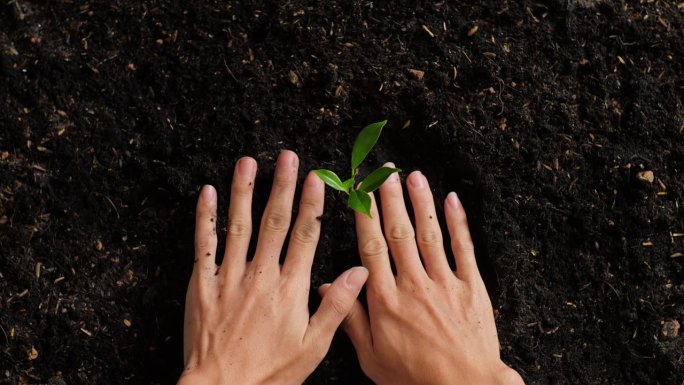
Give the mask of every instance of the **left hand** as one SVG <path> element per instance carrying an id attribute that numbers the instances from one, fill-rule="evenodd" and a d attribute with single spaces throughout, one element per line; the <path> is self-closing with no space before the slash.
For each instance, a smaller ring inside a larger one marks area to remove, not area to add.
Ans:
<path id="1" fill-rule="evenodd" d="M 308 307 L 311 268 L 320 232 L 319 216 L 323 213 L 324 183 L 311 172 L 305 180 L 298 215 L 293 228 L 283 266 L 279 266 L 279 257 L 289 229 L 298 169 L 298 159 L 295 153 L 284 150 L 278 158 L 272 190 L 261 223 L 256 251 L 252 261 L 247 262 L 247 253 L 252 230 L 251 209 L 252 193 L 256 170 L 256 161 L 248 156 L 239 160 L 234 171 L 228 217 L 228 232 L 223 264 L 219 267 L 215 262 L 217 247 L 216 224 L 217 194 L 213 187 L 205 185 L 200 194 L 196 211 L 195 264 L 187 291 L 184 328 L 184 370 L 178 384 L 301 384 L 320 362 L 328 351 L 334 333 L 352 307 L 368 275 L 366 268 L 358 267 L 345 271 L 330 287 L 317 312 L 310 317 Z"/>

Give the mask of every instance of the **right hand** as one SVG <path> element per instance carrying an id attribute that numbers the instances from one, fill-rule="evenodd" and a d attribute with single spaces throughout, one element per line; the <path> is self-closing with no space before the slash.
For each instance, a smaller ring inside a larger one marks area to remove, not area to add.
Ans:
<path id="1" fill-rule="evenodd" d="M 343 325 L 356 349 L 363 371 L 377 384 L 414 384 L 419 385 L 436 384 L 523 384 L 522 378 L 500 360 L 499 345 L 491 303 L 478 270 L 464 209 L 455 193 L 450 193 L 445 202 L 445 212 L 451 240 L 451 246 L 456 259 L 457 271 L 452 271 L 447 261 L 432 195 L 426 179 L 420 172 L 414 172 L 407 179 L 408 190 L 414 210 L 417 234 L 415 234 L 404 203 L 401 184 L 397 174 L 393 174 L 380 188 L 385 236 L 382 231 L 378 211 L 373 199 L 372 219 L 360 213 L 356 215 L 358 242 L 361 259 L 370 272 L 367 284 L 368 312 L 357 300 Z M 398 274 L 393 275 L 390 263 L 390 252 Z M 325 285 L 320 288 L 320 294 L 325 295 L 329 287 Z"/>

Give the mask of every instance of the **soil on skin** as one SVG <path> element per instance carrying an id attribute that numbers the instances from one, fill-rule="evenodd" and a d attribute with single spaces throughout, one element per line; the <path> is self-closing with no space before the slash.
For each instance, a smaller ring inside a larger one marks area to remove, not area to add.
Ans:
<path id="1" fill-rule="evenodd" d="M 502 357 L 531 384 L 679 384 L 684 380 L 684 337 L 660 335 L 663 321 L 684 322 L 684 104 L 684 5 L 675 1 L 635 2 L 585 0 L 532 2 L 291 1 L 277 5 L 264 1 L 132 1 L 58 2 L 15 0 L 0 3 L 0 382 L 10 384 L 173 384 L 182 369 L 182 316 L 186 283 L 193 265 L 194 204 L 201 184 L 216 185 L 225 211 L 233 163 L 244 154 L 260 161 L 253 212 L 257 222 L 268 195 L 275 157 L 284 147 L 299 153 L 302 172 L 323 166 L 345 174 L 353 138 L 365 124 L 388 118 L 388 126 L 366 164 L 371 168 L 392 160 L 407 174 L 417 168 L 426 174 L 439 201 L 452 189 L 461 194 L 473 228 L 480 265 L 497 308 Z M 358 262 L 352 216 L 341 196 L 328 190 L 322 235 L 311 284 L 317 287 Z M 368 384 L 346 337 L 341 333 L 307 384 Z"/>

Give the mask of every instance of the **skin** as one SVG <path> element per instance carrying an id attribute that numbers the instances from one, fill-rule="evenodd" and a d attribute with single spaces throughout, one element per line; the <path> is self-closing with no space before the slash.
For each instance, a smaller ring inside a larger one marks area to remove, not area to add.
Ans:
<path id="1" fill-rule="evenodd" d="M 416 231 L 414 229 L 405 206 L 401 183 L 397 174 L 393 174 L 380 188 L 380 193 L 384 234 L 375 200 L 373 200 L 372 218 L 356 213 L 356 223 L 359 251 L 363 263 L 370 271 L 367 287 L 368 311 L 357 301 L 342 325 L 354 344 L 363 371 L 377 384 L 435 384 L 523 384 L 522 378 L 500 360 L 499 345 L 492 306 L 477 266 L 472 242 L 464 209 L 455 193 L 449 193 L 444 205 L 451 247 L 456 260 L 457 270 L 452 272 L 447 260 L 432 194 L 426 178 L 419 172 L 412 172 L 407 179 L 407 189 L 415 214 Z M 325 298 L 332 286 L 323 286 L 318 290 Z M 398 273 L 393 274 L 390 263 L 390 254 Z M 395 167 L 391 162 L 386 167 Z"/>
<path id="2" fill-rule="evenodd" d="M 214 263 L 217 245 L 216 228 L 217 190 L 207 185 L 201 191 L 197 206 L 195 245 L 195 265 L 187 291 L 184 330 L 184 370 L 178 384 L 301 384 L 325 356 L 336 330 L 351 308 L 368 275 L 366 268 L 358 267 L 346 271 L 333 283 L 316 313 L 309 316 L 308 305 L 311 266 L 320 232 L 320 221 L 316 218 L 323 214 L 324 184 L 311 172 L 304 183 L 298 216 L 294 224 L 283 267 L 277 262 L 289 229 L 297 176 L 298 158 L 293 152 L 283 151 L 278 158 L 272 190 L 262 219 L 256 251 L 251 262 L 247 262 L 247 252 L 252 231 L 251 210 L 252 192 L 257 163 L 251 158 L 240 158 L 233 178 L 228 219 L 227 243 L 223 264 L 219 267 Z"/>
<path id="3" fill-rule="evenodd" d="M 283 267 L 277 263 L 289 228 L 297 174 L 297 156 L 286 150 L 278 158 L 272 191 L 262 219 L 256 251 L 251 262 L 247 262 L 247 251 L 252 231 L 251 204 L 256 162 L 250 158 L 242 158 L 237 164 L 231 189 L 227 243 L 223 266 L 215 266 L 217 192 L 210 186 L 203 187 L 197 206 L 195 249 L 196 262 L 187 292 L 184 334 L 184 370 L 178 384 L 301 384 L 325 356 L 335 331 L 341 324 L 354 344 L 363 370 L 376 384 L 524 384 L 520 376 L 501 361 L 492 307 L 478 270 L 464 210 L 456 194 L 450 193 L 445 202 L 445 213 L 457 268 L 455 273 L 449 267 L 430 189 L 424 176 L 416 171 L 407 178 L 407 187 L 415 215 L 416 231 L 408 216 L 398 175 L 394 173 L 380 188 L 384 234 L 374 197 L 371 218 L 357 213 L 356 222 L 359 250 L 364 267 L 356 267 L 346 271 L 332 283 L 318 288 L 323 301 L 316 313 L 310 317 L 307 306 L 312 262 L 320 231 L 320 223 L 316 218 L 323 213 L 324 184 L 311 172 L 304 182 L 299 214 L 294 224 Z M 367 279 L 368 311 L 355 299 Z M 391 272 L 390 257 L 394 262 L 397 273 Z"/>

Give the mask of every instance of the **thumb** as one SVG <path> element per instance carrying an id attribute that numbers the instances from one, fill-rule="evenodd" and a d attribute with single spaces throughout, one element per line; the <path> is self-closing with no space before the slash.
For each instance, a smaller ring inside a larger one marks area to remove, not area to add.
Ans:
<path id="1" fill-rule="evenodd" d="M 329 345 L 335 332 L 342 322 L 352 309 L 356 301 L 358 295 L 368 276 L 368 270 L 363 267 L 355 267 L 344 272 L 330 285 L 325 289 L 326 293 L 317 311 L 311 318 L 309 324 L 309 329 L 305 338 L 310 339 L 312 343 L 320 345 L 325 344 L 326 350 Z"/>
<path id="2" fill-rule="evenodd" d="M 362 353 L 369 352 L 371 348 L 371 343 L 372 339 L 371 335 L 369 319 L 368 315 L 363 305 L 356 299 L 350 310 L 341 325 L 351 340 L 358 354 L 361 356 Z M 318 290 L 320 296 L 325 298 L 332 284 L 323 284 Z"/>

